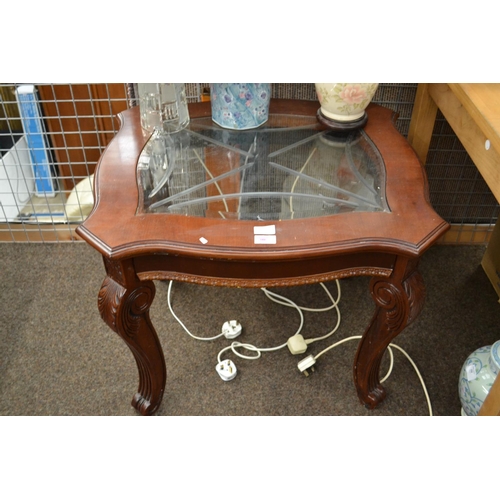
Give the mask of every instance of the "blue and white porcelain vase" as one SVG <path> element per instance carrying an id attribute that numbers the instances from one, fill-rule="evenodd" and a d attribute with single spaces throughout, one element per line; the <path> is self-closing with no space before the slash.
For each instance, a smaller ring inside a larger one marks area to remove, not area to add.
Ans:
<path id="1" fill-rule="evenodd" d="M 475 416 L 477 415 L 497 376 L 500 369 L 500 339 L 491 346 L 485 346 L 478 349 L 473 352 L 464 363 L 460 375 L 458 387 L 459 391 L 459 396 L 462 407 L 461 412 L 463 416 Z"/>
<path id="2" fill-rule="evenodd" d="M 241 130 L 256 128 L 263 124 L 268 120 L 269 112 L 269 106 L 271 94 L 271 84 L 267 83 L 210 83 L 211 97 L 212 117 L 213 121 L 223 128 Z"/>

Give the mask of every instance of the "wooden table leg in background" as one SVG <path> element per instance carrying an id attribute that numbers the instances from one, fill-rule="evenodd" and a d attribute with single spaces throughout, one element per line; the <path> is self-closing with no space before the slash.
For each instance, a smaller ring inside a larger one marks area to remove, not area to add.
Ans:
<path id="1" fill-rule="evenodd" d="M 139 374 L 139 389 L 132 401 L 132 406 L 144 415 L 152 415 L 158 408 L 162 399 L 166 383 L 166 366 L 162 348 L 149 316 L 149 309 L 155 296 L 155 288 L 152 281 L 140 281 L 135 272 L 132 260 L 116 261 L 104 258 L 107 275 L 100 290 L 98 298 L 98 305 L 101 316 L 111 329 L 120 335 L 130 349 L 136 361 Z"/>
<path id="2" fill-rule="evenodd" d="M 371 323 L 359 343 L 354 364 L 354 380 L 360 401 L 368 408 L 373 409 L 385 398 L 385 391 L 380 382 L 379 375 L 381 360 L 390 342 L 408 325 L 417 317 L 423 306 L 425 294 L 425 289 L 422 277 L 418 270 L 418 259 L 412 260 L 398 256 L 393 273 L 389 278 L 373 277 L 370 284 L 372 296 L 376 304 L 376 310 Z"/>
<path id="3" fill-rule="evenodd" d="M 438 108 L 429 92 L 429 84 L 423 83 L 418 85 L 408 136 L 408 141 L 412 146 L 416 152 L 423 166 L 425 165 L 435 123 Z"/>
<path id="4" fill-rule="evenodd" d="M 500 416 L 500 376 L 497 376 L 494 383 L 483 404 L 479 411 L 478 416 Z"/>

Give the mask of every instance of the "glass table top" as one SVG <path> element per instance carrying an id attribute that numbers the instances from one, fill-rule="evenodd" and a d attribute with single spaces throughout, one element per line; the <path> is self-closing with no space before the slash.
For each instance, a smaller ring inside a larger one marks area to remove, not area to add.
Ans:
<path id="1" fill-rule="evenodd" d="M 138 214 L 159 213 L 214 218 L 250 220 L 281 220 L 317 217 L 357 211 L 372 212 L 389 211 L 385 196 L 385 167 L 379 151 L 363 130 L 341 133 L 325 130 L 314 116 L 270 115 L 268 122 L 257 129 L 235 131 L 224 129 L 213 123 L 210 117 L 192 119 L 188 128 L 174 134 L 166 135 L 154 132 L 141 152 L 137 166 L 139 193 Z"/>

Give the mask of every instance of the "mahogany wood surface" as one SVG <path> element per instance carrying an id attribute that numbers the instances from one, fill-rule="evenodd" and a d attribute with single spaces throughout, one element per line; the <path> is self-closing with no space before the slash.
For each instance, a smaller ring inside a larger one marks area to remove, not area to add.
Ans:
<path id="1" fill-rule="evenodd" d="M 373 104 L 367 109 L 368 121 L 364 129 L 381 154 L 386 168 L 386 197 L 391 212 L 355 212 L 314 218 L 274 221 L 278 243 L 271 245 L 254 245 L 253 228 L 257 224 L 268 225 L 270 221 L 263 222 L 181 216 L 172 214 L 137 214 L 139 195 L 136 170 L 137 160 L 149 137 L 141 128 L 138 107 L 120 114 L 121 128 L 100 159 L 95 176 L 95 204 L 93 212 L 77 230 L 78 234 L 103 255 L 107 275 L 99 294 L 99 309 L 105 322 L 123 338 L 135 356 L 139 372 L 139 389 L 131 404 L 143 414 L 153 414 L 160 405 L 166 381 L 166 371 L 163 353 L 148 312 L 154 296 L 154 280 L 171 279 L 218 286 L 259 287 L 298 285 L 362 275 L 373 276 L 370 290 L 376 306 L 373 319 L 360 342 L 354 361 L 354 380 L 361 403 L 374 409 L 386 395 L 378 377 L 380 363 L 387 345 L 420 313 L 424 298 L 423 280 L 418 271 L 418 259 L 450 226 L 434 212 L 429 202 L 426 176 L 415 152 L 394 126 L 394 113 L 390 110 Z M 272 100 L 270 113 L 316 116 L 319 103 L 312 101 Z M 190 117 L 211 116 L 210 102 L 190 104 Z M 205 245 L 200 242 L 200 236 L 209 241 Z"/>

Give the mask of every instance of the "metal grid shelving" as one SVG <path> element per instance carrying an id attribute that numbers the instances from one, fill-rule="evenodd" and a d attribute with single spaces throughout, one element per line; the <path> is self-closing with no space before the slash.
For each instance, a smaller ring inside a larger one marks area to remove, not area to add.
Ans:
<path id="1" fill-rule="evenodd" d="M 500 206 L 470 157 L 452 129 L 440 111 L 438 111 L 426 163 L 426 168 L 429 179 L 431 201 L 436 211 L 446 220 L 452 224 L 452 229 L 446 237 L 447 242 L 479 244 L 488 242 L 496 222 L 500 214 Z"/>

